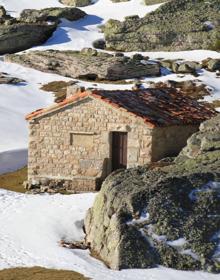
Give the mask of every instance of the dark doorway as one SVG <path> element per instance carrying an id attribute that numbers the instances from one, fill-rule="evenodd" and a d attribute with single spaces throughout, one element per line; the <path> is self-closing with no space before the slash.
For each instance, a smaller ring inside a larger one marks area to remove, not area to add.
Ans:
<path id="1" fill-rule="evenodd" d="M 125 132 L 112 132 L 112 171 L 123 168 L 127 168 L 127 133 Z"/>

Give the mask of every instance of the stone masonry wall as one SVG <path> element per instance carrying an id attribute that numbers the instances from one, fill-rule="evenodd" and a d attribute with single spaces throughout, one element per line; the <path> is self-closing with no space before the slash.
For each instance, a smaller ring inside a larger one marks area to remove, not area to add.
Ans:
<path id="1" fill-rule="evenodd" d="M 178 154 L 184 146 L 186 146 L 188 138 L 199 129 L 199 125 L 191 125 L 183 126 L 185 125 L 179 126 L 181 125 L 177 126 L 163 127 L 158 127 L 153 130 L 152 145 L 152 161 L 157 161 L 163 158 L 173 156 L 177 156 Z"/>
<path id="2" fill-rule="evenodd" d="M 67 184 L 67 189 L 74 191 L 95 191 L 100 184 L 100 181 L 108 175 L 111 171 L 111 132 L 115 131 L 128 132 L 128 167 L 132 167 L 150 162 L 152 149 L 151 145 L 152 141 L 152 130 L 140 119 L 119 109 L 116 109 L 109 105 L 89 97 L 77 103 L 40 117 L 34 120 L 30 121 L 30 132 L 28 173 L 29 181 L 33 183 L 43 180 L 47 178 L 51 180 L 64 180 Z"/>

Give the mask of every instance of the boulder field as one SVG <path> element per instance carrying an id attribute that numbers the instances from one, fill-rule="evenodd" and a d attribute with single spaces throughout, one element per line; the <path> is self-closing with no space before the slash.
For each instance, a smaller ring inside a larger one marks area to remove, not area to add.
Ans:
<path id="1" fill-rule="evenodd" d="M 14 18 L 8 15 L 3 7 L 1 5 L 0 10 L 0 14 L 2 15 L 0 19 L 0 56 L 9 53 L 13 53 L 25 50 L 34 46 L 42 44 L 50 38 L 56 29 L 61 18 L 65 18 L 72 21 L 77 20 L 87 15 L 82 11 L 76 8 L 49 8 L 41 10 L 30 10 L 32 9 L 25 10 L 21 13 L 20 18 Z"/>
<path id="2" fill-rule="evenodd" d="M 85 220 L 86 242 L 90 249 L 93 256 L 100 259 L 109 267 L 113 269 L 140 268 L 149 268 L 159 265 L 182 270 L 202 270 L 220 273 L 220 252 L 219 248 L 220 240 L 219 234 L 220 230 L 220 114 L 200 125 L 200 131 L 196 133 L 188 140 L 188 144 L 182 151 L 177 158 L 169 158 L 150 165 L 115 172 L 105 180 L 92 208 L 88 210 Z"/>

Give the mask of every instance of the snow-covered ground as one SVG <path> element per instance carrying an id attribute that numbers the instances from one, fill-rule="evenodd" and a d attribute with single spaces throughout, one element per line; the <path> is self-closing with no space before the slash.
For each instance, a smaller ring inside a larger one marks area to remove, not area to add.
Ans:
<path id="1" fill-rule="evenodd" d="M 46 195 L 28 195 L 15 193 L 0 189 L 0 269 L 11 267 L 25 266 L 43 266 L 49 268 L 65 269 L 78 271 L 95 280 L 163 280 L 186 280 L 190 279 L 199 280 L 218 280 L 220 276 L 201 272 L 182 272 L 162 267 L 151 269 L 142 269 L 115 271 L 107 269 L 104 264 L 91 257 L 88 251 L 72 250 L 60 247 L 58 242 L 62 239 L 70 241 L 73 240 L 82 240 L 84 236 L 82 229 L 82 221 L 88 208 L 91 207 L 96 194 L 79 194 L 66 196 L 57 194 L 52 196 Z"/>
<path id="2" fill-rule="evenodd" d="M 15 64 L 5 63 L 0 60 L 0 72 L 5 72 L 13 76 L 25 80 L 26 82 L 16 85 L 0 84 L 0 129 L 1 133 L 0 148 L 0 152 L 15 149 L 22 149 L 27 147 L 27 124 L 24 119 L 25 115 L 31 111 L 47 106 L 53 102 L 53 95 L 39 89 L 42 84 L 55 80 L 60 80 L 61 78 L 55 75 L 48 74 L 44 74 L 34 70 L 25 68 Z"/>
<path id="3" fill-rule="evenodd" d="M 170 269 L 162 268 L 138 270 L 110 271 L 102 263 L 90 257 L 88 251 L 70 250 L 59 247 L 59 240 L 65 238 L 69 240 L 84 238 L 80 221 L 84 218 L 86 210 L 92 205 L 95 195 L 91 194 L 72 195 L 68 196 L 58 195 L 51 196 L 43 195 L 32 196 L 0 190 L 0 269 L 9 267 L 22 266 L 43 266 L 51 268 L 76 270 L 96 280 L 102 279 L 111 280 L 177 280 L 187 280 L 193 278 L 197 280 L 217 280 L 220 276 L 199 272 L 181 272 Z M 41 85 L 56 80 L 70 80 L 60 76 L 41 72 L 21 66 L 0 61 L 0 72 L 5 72 L 15 77 L 23 79 L 27 82 L 17 85 L 0 85 L 0 173 L 19 168 L 25 164 L 27 159 L 27 124 L 24 118 L 26 114 L 36 109 L 47 106 L 53 102 L 53 95 L 40 90 Z M 142 17 L 147 13 L 156 9 L 159 5 L 145 6 L 141 0 L 132 0 L 128 2 L 113 3 L 109 0 L 97 0 L 94 5 L 82 8 L 88 15 L 84 19 L 74 22 L 63 20 L 58 29 L 44 45 L 33 49 L 57 49 L 62 50 L 67 49 L 78 50 L 84 47 L 91 47 L 93 40 L 104 37 L 99 31 L 98 25 L 105 23 L 109 18 L 121 20 L 126 16 L 137 14 Z M 57 0 L 39 0 L 35 1 L 25 0 L 0 0 L 0 5 L 4 5 L 11 15 L 18 16 L 23 9 L 30 8 L 38 9 L 57 6 L 64 6 Z M 160 58 L 195 60 L 200 61 L 208 57 L 220 58 L 220 53 L 201 50 L 182 52 L 152 52 L 144 53 L 153 59 Z M 212 99 L 220 98 L 220 83 L 213 73 L 203 71 L 199 78 L 208 85 L 213 88 L 214 92 Z M 194 79 L 192 75 L 187 75 L 183 78 L 175 74 L 156 78 L 145 79 L 146 85 L 150 81 L 165 81 L 169 79 L 181 80 Z M 100 84 L 96 86 L 107 89 L 131 88 L 131 85 L 122 85 Z M 88 88 L 93 83 L 79 82 Z"/>

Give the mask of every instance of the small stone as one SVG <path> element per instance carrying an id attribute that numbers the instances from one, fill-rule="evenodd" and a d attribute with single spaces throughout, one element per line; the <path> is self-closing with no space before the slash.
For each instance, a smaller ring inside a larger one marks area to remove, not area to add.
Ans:
<path id="1" fill-rule="evenodd" d="M 95 56 L 97 56 L 98 53 L 96 49 L 90 48 L 83 48 L 80 53 L 84 55 Z"/>
<path id="2" fill-rule="evenodd" d="M 99 49 L 105 49 L 106 45 L 105 40 L 103 39 L 98 39 L 93 42 L 93 47 Z"/>
<path id="3" fill-rule="evenodd" d="M 213 72 L 219 70 L 220 72 L 220 59 L 210 59 L 207 64 L 207 69 Z"/>
<path id="4" fill-rule="evenodd" d="M 48 188 L 49 190 L 48 186 L 41 186 L 40 191 L 43 192 L 48 192 Z"/>
<path id="5" fill-rule="evenodd" d="M 144 59 L 143 55 L 136 53 L 138 54 L 134 54 L 132 58 L 134 60 L 140 61 Z"/>
<path id="6" fill-rule="evenodd" d="M 124 57 L 124 53 L 118 52 L 117 52 L 113 55 L 116 57 Z"/>

